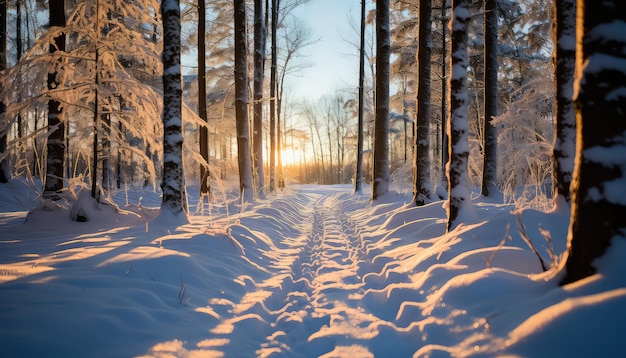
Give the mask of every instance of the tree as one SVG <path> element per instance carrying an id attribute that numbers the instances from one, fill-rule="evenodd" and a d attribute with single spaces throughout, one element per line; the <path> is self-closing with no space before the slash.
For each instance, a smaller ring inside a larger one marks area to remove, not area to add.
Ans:
<path id="1" fill-rule="evenodd" d="M 275 191 L 276 187 L 276 104 L 276 91 L 277 87 L 276 83 L 277 69 L 277 29 L 279 0 L 272 0 L 271 19 L 272 23 L 271 28 L 272 33 L 271 38 L 271 57 L 270 80 L 270 143 L 269 178 L 270 182 L 269 187 L 270 192 Z"/>
<path id="2" fill-rule="evenodd" d="M 496 128 L 493 123 L 493 118 L 497 116 L 498 106 L 498 13 L 497 0 L 484 0 L 484 34 L 485 38 L 484 51 L 484 114 L 483 137 L 483 167 L 482 186 L 481 191 L 483 196 L 487 197 L 493 194 L 497 187 L 497 135 Z"/>
<path id="3" fill-rule="evenodd" d="M 179 0 L 164 0 L 161 4 L 161 13 L 163 24 L 163 51 L 162 55 L 163 67 L 163 113 L 162 117 L 163 127 L 163 168 L 161 188 L 162 192 L 161 215 L 167 215 L 179 218 L 186 222 L 187 206 L 183 164 L 182 107 L 181 62 L 181 50 L 180 46 L 181 28 Z"/>
<path id="4" fill-rule="evenodd" d="M 248 115 L 248 92 L 247 85 L 248 81 L 247 70 L 247 50 L 246 45 L 247 41 L 246 30 L 246 5 L 245 0 L 234 0 L 234 9 L 235 61 L 234 75 L 235 79 L 235 101 L 238 155 L 240 190 L 242 199 L 246 201 L 251 201 L 254 197 L 250 150 Z"/>
<path id="5" fill-rule="evenodd" d="M 206 82 L 206 7 L 205 0 L 198 0 L 198 56 L 197 60 L 198 64 L 198 114 L 200 118 L 204 123 L 199 127 L 199 150 L 204 162 L 201 166 L 200 171 L 200 192 L 201 196 L 206 196 L 210 195 L 210 181 L 209 160 L 209 149 L 208 120 L 206 97 L 207 97 Z"/>
<path id="6" fill-rule="evenodd" d="M 555 113 L 555 133 L 553 149 L 553 181 L 557 198 L 563 198 L 568 204 L 570 201 L 570 186 L 574 164 L 576 128 L 576 122 L 575 111 L 572 98 L 575 67 L 576 37 L 576 7 L 575 0 L 554 0 L 554 14 L 555 18 L 554 25 L 555 30 L 554 53 L 556 90 Z"/>
<path id="7" fill-rule="evenodd" d="M 576 66 L 578 91 L 574 94 L 577 119 L 577 139 L 576 162 L 572 182 L 572 204 L 569 231 L 569 254 L 566 264 L 566 276 L 562 283 L 566 284 L 586 277 L 596 272 L 594 261 L 603 255 L 614 240 L 624 240 L 626 231 L 626 207 L 624 185 L 626 174 L 626 106 L 626 39 L 623 35 L 626 30 L 626 3 L 618 1 L 577 0 L 577 7 L 577 43 Z"/>
<path id="8" fill-rule="evenodd" d="M 254 176 L 256 180 L 256 187 L 262 199 L 265 195 L 265 187 L 263 161 L 263 84 L 266 53 L 265 54 L 267 32 L 264 20 L 263 5 L 262 0 L 254 0 L 254 71 L 253 98 L 254 102 L 253 109 L 253 147 L 252 156 L 254 172 Z"/>
<path id="9" fill-rule="evenodd" d="M 448 232 L 458 225 L 462 219 L 466 219 L 468 215 L 472 215 L 473 209 L 470 197 L 470 186 L 468 172 L 469 147 L 468 143 L 467 74 L 468 61 L 467 54 L 468 23 L 470 19 L 467 0 L 453 0 L 452 5 L 450 65 L 450 112 L 447 127 L 449 139 L 448 198 L 447 209 L 448 215 L 447 228 Z"/>
<path id="10" fill-rule="evenodd" d="M 389 145 L 388 141 L 389 125 L 389 69 L 390 51 L 389 0 L 378 0 L 376 3 L 376 82 L 375 129 L 373 163 L 373 177 L 372 200 L 375 200 L 389 191 Z"/>
<path id="11" fill-rule="evenodd" d="M 364 129 L 364 99 L 365 55 L 365 37 L 366 11 L 365 0 L 361 0 L 360 34 L 359 59 L 359 74 L 358 97 L 358 118 L 357 141 L 357 151 L 355 177 L 355 194 L 362 194 L 363 162 L 363 145 L 364 137 L 363 133 Z"/>
<path id="12" fill-rule="evenodd" d="M 63 112 L 60 101 L 53 99 L 48 99 L 48 130 L 46 176 L 44 188 L 44 196 L 54 199 L 64 187 L 65 138 L 65 122 L 63 116 Z M 52 0 L 49 4 L 49 19 L 51 31 L 57 31 L 61 30 L 54 38 L 54 42 L 49 44 L 49 52 L 54 55 L 57 51 L 64 52 L 66 37 L 62 29 L 65 25 L 65 9 L 64 0 Z M 47 87 L 49 91 L 53 91 L 59 87 L 60 83 L 58 76 L 64 64 L 60 56 L 59 59 L 52 64 L 53 68 L 48 73 Z"/>
<path id="13" fill-rule="evenodd" d="M 432 38 L 431 34 L 432 18 L 432 5 L 431 0 L 419 0 L 419 15 L 418 36 L 419 42 L 417 63 L 418 63 L 417 117 L 417 134 L 415 138 L 415 143 L 416 153 L 414 167 L 414 203 L 418 206 L 426 205 L 431 195 L 430 174 L 430 128 L 431 106 L 431 54 Z"/>
<path id="14" fill-rule="evenodd" d="M 5 0 L 0 1 L 0 72 L 5 71 L 7 66 L 7 35 L 6 31 L 7 17 L 7 1 Z M 8 182 L 9 174 L 9 169 L 6 150 L 7 150 L 7 139 L 8 125 L 0 127 L 0 183 L 4 183 Z M 6 109 L 5 101 L 0 101 L 0 116 L 5 115 Z M 4 123 L 9 123 L 5 119 Z"/>

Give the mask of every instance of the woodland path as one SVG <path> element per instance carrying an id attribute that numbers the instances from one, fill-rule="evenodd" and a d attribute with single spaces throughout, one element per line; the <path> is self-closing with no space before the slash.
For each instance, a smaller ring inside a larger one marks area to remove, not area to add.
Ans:
<path id="1" fill-rule="evenodd" d="M 339 356 L 362 357 L 374 356 L 365 345 L 358 344 L 372 339 L 371 323 L 379 320 L 363 308 L 354 294 L 361 292 L 364 284 L 359 271 L 359 265 L 365 257 L 364 243 L 357 227 L 340 207 L 339 197 L 331 191 L 322 194 L 318 192 L 302 193 L 302 211 L 298 213 L 296 235 L 290 234 L 282 238 L 272 238 L 281 248 L 274 253 L 266 253 L 271 259 L 270 266 L 277 269 L 277 273 L 262 282 L 257 282 L 243 298 L 223 313 L 222 317 L 228 317 L 210 331 L 217 341 L 223 335 L 221 351 L 229 357 L 229 352 L 243 352 L 241 344 L 245 344 L 249 356 L 266 356 L 274 354 L 289 356 Z M 240 337 L 251 332 L 257 333 L 254 337 Z M 282 213 L 286 216 L 297 213 Z"/>

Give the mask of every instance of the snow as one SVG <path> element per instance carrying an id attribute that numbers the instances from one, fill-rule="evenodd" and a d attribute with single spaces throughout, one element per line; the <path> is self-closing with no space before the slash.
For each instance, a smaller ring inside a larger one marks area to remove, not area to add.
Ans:
<path id="1" fill-rule="evenodd" d="M 355 195 L 351 186 L 293 186 L 265 200 L 244 204 L 215 202 L 210 213 L 190 209 L 189 223 L 177 226 L 159 221 L 159 193 L 122 191 L 112 195 L 114 203 L 98 204 L 81 194 L 75 196 L 94 218 L 87 222 L 71 222 L 68 208 L 58 204 L 56 211 L 30 211 L 36 191 L 24 182 L 0 185 L 0 343 L 3 357 L 49 357 L 201 357 L 302 356 L 306 357 L 507 356 L 616 356 L 623 353 L 623 323 L 626 318 L 626 238 L 616 237 L 606 255 L 597 262 L 598 274 L 564 287 L 558 284 L 563 275 L 569 212 L 564 204 L 553 211 L 519 210 L 479 198 L 473 200 L 477 220 L 446 233 L 446 216 L 443 200 L 420 207 L 411 206 L 412 196 L 391 191 L 373 203 L 368 194 Z M 546 273 L 519 233 L 525 233 L 548 265 Z M 545 237 L 552 237 L 553 255 L 548 254 L 550 246 Z M 188 188 L 191 196 L 200 190 Z M 190 197 L 191 205 L 199 199 Z"/>

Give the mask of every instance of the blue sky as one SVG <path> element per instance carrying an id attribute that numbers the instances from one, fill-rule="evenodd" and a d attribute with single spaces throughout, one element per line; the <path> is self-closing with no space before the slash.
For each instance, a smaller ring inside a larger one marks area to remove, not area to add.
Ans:
<path id="1" fill-rule="evenodd" d="M 299 60 L 312 65 L 291 76 L 285 80 L 290 99 L 307 98 L 314 99 L 326 94 L 331 94 L 338 89 L 356 88 L 358 84 L 358 50 L 353 44 L 358 44 L 358 34 L 353 26 L 357 28 L 360 14 L 360 0 L 310 0 L 305 4 L 300 6 L 294 13 L 303 23 L 309 27 L 313 38 L 320 38 L 318 42 L 306 48 L 302 51 L 305 56 Z M 349 24 L 352 20 L 354 25 Z"/>

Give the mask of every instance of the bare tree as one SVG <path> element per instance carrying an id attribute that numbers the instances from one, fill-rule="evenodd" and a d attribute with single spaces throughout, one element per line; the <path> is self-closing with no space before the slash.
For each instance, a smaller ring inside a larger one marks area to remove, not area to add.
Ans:
<path id="1" fill-rule="evenodd" d="M 484 32 L 485 36 L 484 55 L 484 102 L 483 149 L 483 165 L 482 188 L 482 195 L 487 197 L 491 195 L 496 191 L 497 185 L 497 135 L 496 128 L 492 122 L 498 111 L 498 11 L 497 0 L 484 0 Z"/>
<path id="2" fill-rule="evenodd" d="M 624 87 L 626 80 L 626 38 L 622 35 L 626 18 L 626 3 L 621 1 L 611 1 L 577 0 L 578 15 L 577 54 L 577 92 L 575 96 L 578 142 L 572 186 L 572 203 L 569 233 L 569 254 L 566 264 L 566 276 L 562 283 L 570 283 L 591 275 L 596 272 L 594 261 L 603 256 L 614 240 L 623 241 L 626 230 L 626 204 L 624 200 L 624 181 L 626 177 L 626 157 L 623 152 L 626 145 L 626 119 Z"/>
<path id="3" fill-rule="evenodd" d="M 162 59 L 164 68 L 163 77 L 163 155 L 162 192 L 161 215 L 177 217 L 183 221 L 187 220 L 186 215 L 188 210 L 187 205 L 183 165 L 182 106 L 181 61 L 180 37 L 181 33 L 180 8 L 179 0 L 164 0 L 161 4 L 161 13 L 163 24 L 163 48 Z"/>
<path id="4" fill-rule="evenodd" d="M 272 23 L 271 28 L 271 57 L 270 80 L 270 143 L 269 178 L 270 182 L 269 187 L 269 191 L 272 192 L 276 189 L 276 130 L 276 101 L 277 77 L 277 29 L 278 15 L 280 0 L 272 0 L 271 19 Z"/>
<path id="5" fill-rule="evenodd" d="M 364 119 L 364 96 L 365 58 L 365 37 L 366 11 L 365 0 L 361 0 L 360 33 L 359 58 L 359 74 L 358 97 L 358 118 L 357 141 L 357 151 L 355 177 L 355 194 L 362 194 L 363 165 Z"/>
<path id="6" fill-rule="evenodd" d="M 470 18 L 467 0 L 453 0 L 452 4 L 451 41 L 450 61 L 451 65 L 450 78 L 450 112 L 447 129 L 449 138 L 449 150 L 450 156 L 448 174 L 448 214 L 447 231 L 451 230 L 459 224 L 461 219 L 464 219 L 472 208 L 468 170 L 469 147 L 468 143 L 467 74 L 468 61 L 467 54 L 468 25 Z"/>
<path id="7" fill-rule="evenodd" d="M 418 51 L 418 79 L 417 102 L 417 134 L 415 138 L 415 146 L 417 153 L 415 157 L 414 170 L 414 203 L 418 206 L 424 205 L 429 201 L 431 193 L 430 172 L 430 128 L 431 106 L 431 54 L 432 38 L 431 34 L 432 18 L 432 0 L 419 0 Z"/>
<path id="8" fill-rule="evenodd" d="M 575 111 L 572 97 L 575 67 L 576 10 L 575 0 L 554 0 L 554 13 L 555 19 L 554 24 L 555 32 L 554 51 L 556 90 L 555 113 L 555 133 L 553 149 L 553 180 L 555 187 L 556 196 L 563 198 L 566 202 L 570 203 L 570 186 L 574 166 L 576 127 Z"/>
<path id="9" fill-rule="evenodd" d="M 200 168 L 200 195 L 207 198 L 210 194 L 209 148 L 208 118 L 207 107 L 206 70 L 206 7 L 205 0 L 197 0 L 198 6 L 198 49 L 197 53 L 198 71 L 198 114 L 200 118 L 204 123 L 199 128 L 199 147 L 200 153 L 204 161 Z"/>
<path id="10" fill-rule="evenodd" d="M 254 57 L 253 98 L 254 102 L 253 107 L 253 147 L 252 156 L 254 172 L 254 177 L 256 180 L 256 187 L 261 198 L 265 197 L 265 187 L 263 161 L 263 86 L 266 43 L 267 32 L 263 14 L 263 5 L 262 0 L 254 0 Z"/>
<path id="11" fill-rule="evenodd" d="M 376 97 L 376 107 L 374 147 L 373 160 L 373 177 L 372 200 L 375 200 L 389 191 L 389 144 L 388 140 L 389 126 L 389 101 L 390 37 L 389 17 L 390 11 L 389 4 L 389 0 L 378 0 L 376 4 Z"/>
<path id="12" fill-rule="evenodd" d="M 47 162 L 46 177 L 44 189 L 44 196 L 55 199 L 64 186 L 65 138 L 65 123 L 61 103 L 57 100 L 51 98 L 48 102 L 48 130 L 47 153 Z M 61 28 L 65 26 L 65 9 L 64 0 L 52 0 L 49 5 L 49 18 L 51 30 Z M 49 92 L 57 89 L 60 83 L 57 77 L 59 69 L 55 66 L 60 66 L 62 60 L 60 59 L 53 64 L 53 68 L 48 74 L 48 79 L 47 83 Z M 49 44 L 49 53 L 55 53 L 58 51 L 65 51 L 65 44 L 66 38 L 65 33 L 61 32 L 54 38 L 54 43 Z"/>
<path id="13" fill-rule="evenodd" d="M 235 52 L 235 67 L 234 71 L 235 81 L 235 101 L 236 119 L 239 174 L 240 190 L 242 199 L 246 201 L 251 201 L 254 196 L 253 184 L 251 163 L 248 116 L 248 92 L 247 85 L 248 81 L 247 70 L 247 50 L 246 46 L 247 42 L 246 29 L 246 5 L 245 0 L 234 0 L 235 11 L 234 16 Z"/>

